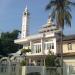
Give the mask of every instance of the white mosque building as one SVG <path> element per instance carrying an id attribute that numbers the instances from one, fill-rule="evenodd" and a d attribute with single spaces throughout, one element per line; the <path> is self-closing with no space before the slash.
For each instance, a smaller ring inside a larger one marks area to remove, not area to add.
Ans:
<path id="1" fill-rule="evenodd" d="M 49 50 L 55 54 L 56 54 L 60 51 L 57 51 L 57 47 L 58 49 L 56 42 L 57 41 L 59 37 L 58 33 L 61 32 L 57 29 L 56 25 L 52 22 L 50 15 L 48 18 L 47 23 L 42 26 L 38 33 L 38 34 L 33 35 L 29 35 L 29 18 L 30 14 L 27 8 L 28 7 L 26 7 L 23 13 L 22 20 L 22 25 L 21 38 L 15 40 L 16 45 L 17 44 L 19 44 L 23 45 L 23 49 L 25 49 L 30 48 L 31 50 L 31 52 L 27 53 L 26 56 L 29 63 L 34 63 L 34 65 L 44 65 L 45 61 L 44 63 L 45 57 L 48 53 L 49 55 Z"/>
<path id="2" fill-rule="evenodd" d="M 51 19 L 50 14 L 46 23 L 47 24 L 42 25 L 42 26 L 37 34 L 33 35 L 30 35 L 29 32 L 29 26 L 30 28 L 29 23 L 29 18 L 30 14 L 27 8 L 28 7 L 26 7 L 23 13 L 22 20 L 22 24 L 21 37 L 13 41 L 17 44 L 19 44 L 23 45 L 23 49 L 29 49 L 30 47 L 31 51 L 32 52 L 26 53 L 27 64 L 28 63 L 27 65 L 33 64 L 35 66 L 39 66 L 39 67 L 35 69 L 35 68 L 32 69 L 31 67 L 32 72 L 33 71 L 35 71 L 35 70 L 43 73 L 42 75 L 45 75 L 45 73 L 42 72 L 44 72 L 42 67 L 42 69 L 41 70 L 41 66 L 44 66 L 45 64 L 45 59 L 46 55 L 48 55 L 50 50 L 52 52 L 56 55 L 61 53 L 61 48 L 60 44 L 61 46 L 60 37 L 60 32 L 61 32 L 59 28 L 58 30 L 56 23 L 55 25 Z M 62 47 L 63 49 L 63 69 L 64 75 L 75 75 L 75 35 L 67 35 L 69 36 L 64 36 L 63 39 Z M 29 68 L 28 73 L 30 69 L 30 68 Z M 25 72 L 25 69 L 24 70 Z M 26 71 L 27 73 L 27 70 Z"/>

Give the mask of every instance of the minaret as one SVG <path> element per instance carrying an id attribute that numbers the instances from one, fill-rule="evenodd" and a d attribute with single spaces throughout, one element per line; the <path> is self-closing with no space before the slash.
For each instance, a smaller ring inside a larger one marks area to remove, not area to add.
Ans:
<path id="1" fill-rule="evenodd" d="M 24 38 L 28 36 L 29 34 L 29 12 L 27 8 L 27 5 L 23 13 L 22 20 L 22 29 L 21 38 Z"/>

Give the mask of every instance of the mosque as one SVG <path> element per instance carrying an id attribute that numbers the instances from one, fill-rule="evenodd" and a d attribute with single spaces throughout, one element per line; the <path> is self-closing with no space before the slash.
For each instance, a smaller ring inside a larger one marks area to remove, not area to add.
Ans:
<path id="1" fill-rule="evenodd" d="M 58 29 L 56 25 L 57 24 L 54 24 L 50 16 L 50 14 L 46 23 L 47 24 L 42 25 L 42 26 L 38 33 L 33 35 L 30 35 L 29 30 L 29 26 L 30 28 L 29 23 L 29 19 L 30 13 L 27 7 L 26 7 L 23 13 L 22 20 L 22 24 L 21 37 L 13 41 L 17 44 L 19 44 L 23 45 L 23 49 L 31 49 L 31 52 L 26 53 L 26 57 L 28 64 L 28 65 L 33 64 L 35 66 L 44 66 L 45 64 L 45 58 L 47 54 L 48 56 L 50 50 L 53 54 L 54 52 L 54 55 L 58 55 L 58 54 L 60 55 L 61 54 L 60 45 L 61 45 L 60 41 L 60 37 L 61 29 Z M 63 51 L 63 64 L 66 65 L 67 68 L 65 68 L 67 69 L 63 71 L 65 72 L 66 70 L 67 73 L 67 75 L 68 75 L 69 72 L 71 72 L 71 74 L 75 74 L 75 35 L 70 35 L 66 36 L 66 34 L 63 38 L 63 45 L 62 43 Z"/>
<path id="2" fill-rule="evenodd" d="M 29 63 L 32 62 L 34 62 L 34 65 L 43 65 L 44 63 L 43 62 L 45 57 L 49 52 L 50 49 L 54 54 L 56 54 L 60 51 L 57 51 L 57 47 L 56 42 L 59 38 L 58 32 L 59 33 L 60 33 L 60 29 L 59 31 L 58 29 L 54 23 L 52 21 L 50 15 L 48 18 L 47 23 L 42 26 L 38 33 L 38 34 L 33 35 L 29 35 L 29 15 L 30 15 L 28 10 L 27 7 L 26 7 L 23 14 L 22 21 L 22 32 L 21 30 L 22 34 L 21 32 L 21 38 L 20 38 L 16 40 L 15 39 L 15 43 L 23 45 L 23 49 L 25 49 L 30 48 L 31 50 L 31 52 L 27 53 L 27 55 Z"/>

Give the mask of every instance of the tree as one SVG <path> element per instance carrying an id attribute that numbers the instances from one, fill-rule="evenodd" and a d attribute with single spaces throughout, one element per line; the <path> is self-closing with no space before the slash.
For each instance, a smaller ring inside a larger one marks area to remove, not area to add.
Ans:
<path id="1" fill-rule="evenodd" d="M 24 63 L 26 65 L 27 64 L 26 61 L 26 54 L 27 52 L 31 52 L 31 48 L 30 50 L 28 46 L 28 49 L 21 49 L 21 53 L 24 58 L 25 59 L 21 62 Z"/>
<path id="2" fill-rule="evenodd" d="M 49 71 L 50 75 L 58 75 L 59 74 L 57 70 L 58 68 L 59 66 L 60 68 L 60 62 L 58 57 L 51 52 L 46 56 L 45 63 L 47 71 Z"/>
<path id="3" fill-rule="evenodd" d="M 16 53 L 14 52 L 18 51 L 19 48 L 22 48 L 22 46 L 14 43 L 14 40 L 17 39 L 18 35 L 18 33 L 21 31 L 15 30 L 12 32 L 6 32 L 1 34 L 0 43 L 0 51 L 1 55 L 6 56 L 8 56 L 8 54 L 12 53 Z"/>
<path id="4" fill-rule="evenodd" d="M 0 55 L 4 55 L 3 51 L 2 50 L 2 41 L 0 37 Z"/>
<path id="5" fill-rule="evenodd" d="M 63 37 L 62 37 L 64 26 L 65 25 L 71 26 L 71 18 L 72 20 L 71 11 L 71 6 L 75 6 L 75 3 L 68 0 L 50 0 L 50 1 L 46 7 L 47 10 L 52 10 L 51 16 L 52 18 L 56 23 L 58 28 L 61 28 L 61 74 L 63 75 L 63 67 L 62 69 L 63 65 L 63 54 L 62 45 L 62 41 Z"/>

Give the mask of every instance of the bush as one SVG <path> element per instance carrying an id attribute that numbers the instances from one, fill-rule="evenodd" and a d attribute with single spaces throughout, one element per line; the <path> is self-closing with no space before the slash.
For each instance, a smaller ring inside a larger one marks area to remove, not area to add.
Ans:
<path id="1" fill-rule="evenodd" d="M 19 64 L 22 66 L 26 66 L 26 61 L 24 60 Z"/>

